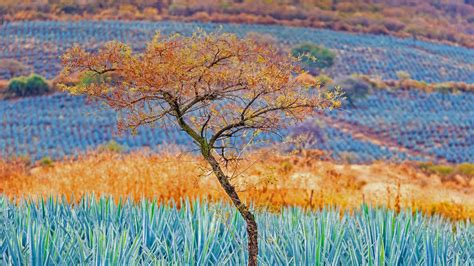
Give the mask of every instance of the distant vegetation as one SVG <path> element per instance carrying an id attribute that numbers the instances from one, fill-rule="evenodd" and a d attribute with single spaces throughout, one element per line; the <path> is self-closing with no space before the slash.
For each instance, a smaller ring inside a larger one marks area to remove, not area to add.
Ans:
<path id="1" fill-rule="evenodd" d="M 100 151 L 116 153 L 120 153 L 126 151 L 126 147 L 120 144 L 113 140 L 111 140 L 105 144 L 99 146 L 98 149 Z"/>
<path id="2" fill-rule="evenodd" d="M 323 69 L 330 67 L 334 64 L 334 60 L 336 56 L 336 54 L 327 48 L 322 46 L 316 45 L 310 43 L 306 43 L 292 49 L 292 55 L 296 57 L 301 57 L 302 62 L 309 72 L 313 74 L 318 74 Z"/>
<path id="3" fill-rule="evenodd" d="M 465 176 L 469 178 L 474 178 L 474 164 L 472 163 L 465 163 L 454 165 L 441 165 L 430 163 L 422 163 L 421 165 L 420 163 L 420 168 L 428 172 L 428 173 L 432 173 L 440 175 L 441 177 L 448 178 L 457 175 Z"/>
<path id="4" fill-rule="evenodd" d="M 44 167 L 49 167 L 53 165 L 54 163 L 52 159 L 50 157 L 46 156 L 47 157 L 44 157 L 40 160 L 39 165 L 43 166 Z"/>
<path id="5" fill-rule="evenodd" d="M 89 19 L 166 20 L 206 21 L 244 23 L 277 24 L 323 28 L 338 30 L 379 34 L 388 34 L 403 37 L 410 37 L 456 43 L 469 47 L 474 47 L 474 4 L 470 1 L 432 1 L 428 0 L 410 1 L 395 0 L 391 1 L 336 0 L 315 0 L 299 1 L 233 0 L 222 1 L 206 0 L 195 1 L 183 0 L 119 0 L 101 1 L 97 0 L 81 1 L 59 0 L 27 0 L 19 2 L 14 0 L 3 0 L 0 4 L 0 16 L 7 20 L 78 19 Z"/>
<path id="6" fill-rule="evenodd" d="M 35 96 L 44 94 L 50 91 L 50 87 L 44 78 L 35 74 L 26 77 L 25 76 L 14 78 L 10 81 L 8 85 L 7 92 L 10 96 L 19 97 Z"/>

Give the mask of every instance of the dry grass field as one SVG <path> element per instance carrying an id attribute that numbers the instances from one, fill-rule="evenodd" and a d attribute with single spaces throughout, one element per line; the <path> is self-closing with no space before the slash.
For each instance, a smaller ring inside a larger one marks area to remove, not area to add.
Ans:
<path id="1" fill-rule="evenodd" d="M 237 168 L 229 166 L 228 174 L 234 176 L 232 181 L 246 201 L 251 201 L 258 207 L 277 211 L 283 206 L 297 205 L 306 208 L 320 208 L 324 206 L 336 206 L 342 209 L 356 209 L 364 202 L 376 206 L 383 205 L 396 210 L 407 208 L 417 209 L 429 214 L 438 213 L 455 220 L 470 218 L 474 218 L 474 178 L 468 176 L 456 175 L 449 178 L 443 178 L 435 174 L 430 174 L 411 164 L 391 164 L 384 162 L 362 165 L 339 164 L 313 159 L 309 156 L 279 155 L 271 151 L 259 151 L 250 155 L 248 160 L 239 163 L 238 173 L 232 170 Z M 31 166 L 21 160 L 0 161 L 0 192 L 11 198 L 36 198 L 40 196 L 66 196 L 68 200 L 78 199 L 84 195 L 92 193 L 96 195 L 111 195 L 117 199 L 121 197 L 130 197 L 136 200 L 144 197 L 164 202 L 186 198 L 208 199 L 212 201 L 227 200 L 226 196 L 213 176 L 202 160 L 194 155 L 168 152 L 151 155 L 143 151 L 129 154 L 123 154 L 104 151 L 87 154 L 74 160 L 68 159 L 58 162 L 43 161 Z"/>

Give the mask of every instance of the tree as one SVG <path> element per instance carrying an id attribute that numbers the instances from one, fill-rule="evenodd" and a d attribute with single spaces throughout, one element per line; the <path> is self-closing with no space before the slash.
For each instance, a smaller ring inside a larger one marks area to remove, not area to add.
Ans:
<path id="1" fill-rule="evenodd" d="M 200 31 L 189 37 L 177 35 L 165 37 L 157 34 L 142 53 L 133 53 L 130 47 L 123 43 L 113 42 L 108 43 L 96 53 L 90 53 L 77 46 L 70 49 L 62 58 L 63 70 L 61 74 L 64 84 L 68 84 L 68 76 L 79 75 L 81 81 L 73 85 L 61 85 L 65 90 L 75 94 L 87 95 L 92 98 L 104 101 L 112 108 L 119 112 L 119 129 L 133 131 L 140 126 L 158 123 L 164 127 L 176 126 L 185 132 L 193 141 L 217 178 L 220 184 L 247 224 L 249 265 L 256 265 L 258 252 L 258 229 L 254 215 L 246 204 L 242 202 L 225 168 L 227 162 L 239 159 L 237 152 L 242 150 L 244 140 L 261 132 L 273 132 L 296 121 L 300 121 L 316 110 L 333 107 L 338 104 L 337 93 L 323 92 L 307 82 L 300 82 L 296 75 L 301 72 L 297 63 L 298 59 L 290 56 L 280 56 L 273 48 L 248 39 L 238 39 L 235 35 L 216 32 L 211 34 Z"/>

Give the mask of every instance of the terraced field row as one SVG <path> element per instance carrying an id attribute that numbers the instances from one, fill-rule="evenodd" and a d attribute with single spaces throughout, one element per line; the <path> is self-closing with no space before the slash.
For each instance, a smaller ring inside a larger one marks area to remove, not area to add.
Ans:
<path id="1" fill-rule="evenodd" d="M 366 99 L 357 101 L 355 106 L 327 112 L 323 117 L 312 118 L 287 132 L 282 132 L 283 138 L 275 135 L 263 136 L 274 143 L 284 141 L 285 137 L 303 133 L 310 136 L 309 147 L 328 151 L 333 159 L 357 162 L 368 162 L 376 160 L 422 160 L 456 162 L 474 162 L 474 105 L 474 93 L 447 94 L 398 91 L 399 92 L 377 91 Z M 115 131 L 117 114 L 97 104 L 87 103 L 86 98 L 68 96 L 64 94 L 53 95 L 0 102 L 0 155 L 7 157 L 15 155 L 28 155 L 37 160 L 47 156 L 54 158 L 59 158 L 97 147 L 112 140 L 132 149 L 146 146 L 156 150 L 160 144 L 178 144 L 191 151 L 192 147 L 187 136 L 181 131 L 146 127 L 140 128 L 135 136 L 127 134 L 119 136 Z"/>
<path id="2" fill-rule="evenodd" d="M 388 36 L 362 35 L 319 29 L 284 27 L 280 26 L 217 24 L 205 23 L 156 22 L 92 21 L 70 22 L 61 22 L 43 21 L 41 22 L 22 22 L 8 23 L 0 26 L 0 59 L 10 58 L 18 60 L 32 67 L 36 73 L 52 78 L 58 74 L 60 69 L 59 58 L 65 51 L 75 43 L 86 45 L 88 49 L 96 49 L 106 41 L 117 40 L 129 43 L 136 49 L 143 49 L 146 42 L 152 38 L 156 31 L 160 31 L 165 34 L 177 33 L 190 34 L 198 28 L 210 31 L 220 29 L 226 32 L 233 32 L 243 37 L 250 32 L 256 32 L 260 34 L 270 34 L 280 42 L 291 46 L 305 42 L 310 42 L 323 45 L 335 51 L 338 57 L 334 65 L 327 72 L 334 77 L 358 73 L 381 77 L 385 79 L 397 79 L 396 71 L 407 71 L 413 79 L 430 82 L 458 81 L 469 83 L 474 83 L 474 50 L 466 48 L 437 44 L 410 39 L 400 39 Z M 0 74 L 0 79 L 10 79 L 9 73 L 4 72 Z"/>

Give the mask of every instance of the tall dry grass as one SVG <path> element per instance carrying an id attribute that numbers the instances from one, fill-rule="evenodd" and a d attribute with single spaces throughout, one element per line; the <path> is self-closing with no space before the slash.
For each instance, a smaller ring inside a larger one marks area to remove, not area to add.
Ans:
<path id="1" fill-rule="evenodd" d="M 398 165 L 380 162 L 369 165 L 344 165 L 313 159 L 308 157 L 279 155 L 268 151 L 260 151 L 252 154 L 236 168 L 229 167 L 228 174 L 233 176 L 233 181 L 245 201 L 252 201 L 255 206 L 272 210 L 277 210 L 283 206 L 295 205 L 307 208 L 320 208 L 329 205 L 347 209 L 358 208 L 364 202 L 373 205 L 383 205 L 398 210 L 405 208 L 417 209 L 429 214 L 437 213 L 453 219 L 474 218 L 474 187 L 443 181 L 435 175 L 429 175 L 410 165 Z M 68 200 L 77 199 L 86 194 L 111 195 L 115 198 L 128 197 L 137 200 L 144 197 L 164 202 L 186 198 L 195 198 L 212 201 L 227 200 L 226 196 L 204 162 L 200 158 L 190 154 L 164 152 L 157 154 L 142 152 L 123 154 L 108 152 L 94 152 L 73 160 L 66 160 L 40 165 L 29 165 L 21 160 L 0 161 L 0 192 L 11 198 L 27 197 L 32 198 L 48 196 L 65 196 Z"/>

